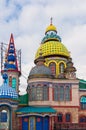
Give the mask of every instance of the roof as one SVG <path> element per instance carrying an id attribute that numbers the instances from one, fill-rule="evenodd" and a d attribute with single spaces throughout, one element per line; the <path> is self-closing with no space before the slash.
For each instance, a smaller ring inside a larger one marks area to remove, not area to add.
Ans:
<path id="1" fill-rule="evenodd" d="M 70 53 L 69 55 L 69 52 L 65 46 L 60 42 L 56 41 L 47 41 L 46 43 L 42 44 L 41 45 L 38 49 L 36 53 L 35 58 L 36 60 L 40 55 L 39 56 L 40 50 L 41 49 L 43 53 L 44 58 L 45 57 L 47 56 L 58 55 L 68 57 L 69 57 Z"/>
<path id="2" fill-rule="evenodd" d="M 79 83 L 79 89 L 82 90 L 86 90 L 86 81 L 84 80 L 80 80 Z"/>
<path id="3" fill-rule="evenodd" d="M 14 99 L 18 99 L 18 94 L 15 89 L 14 89 L 7 84 L 5 83 L 1 86 L 0 87 L 0 98 L 7 98 Z"/>
<path id="4" fill-rule="evenodd" d="M 40 78 L 41 77 L 47 77 L 45 78 L 50 77 L 48 78 L 52 77 L 52 74 L 50 68 L 44 65 L 42 65 L 38 66 L 40 65 L 33 67 L 30 72 L 29 75 L 29 77 L 33 78 L 35 77 L 39 78 L 38 77 Z"/>
<path id="5" fill-rule="evenodd" d="M 27 106 L 29 107 L 24 107 L 17 110 L 15 111 L 18 113 L 56 113 L 56 110 L 50 107 L 39 107 L 31 106 Z"/>
<path id="6" fill-rule="evenodd" d="M 28 94 L 26 93 L 27 94 L 21 95 L 19 97 L 19 105 L 27 105 L 28 103 Z"/>
<path id="7" fill-rule="evenodd" d="M 49 31 L 53 31 L 57 32 L 57 31 L 56 27 L 52 24 L 50 24 L 46 29 L 45 33 L 47 33 Z"/>

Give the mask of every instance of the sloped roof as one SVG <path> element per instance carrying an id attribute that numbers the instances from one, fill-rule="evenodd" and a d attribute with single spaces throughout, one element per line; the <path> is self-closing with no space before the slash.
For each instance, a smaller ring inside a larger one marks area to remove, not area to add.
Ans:
<path id="1" fill-rule="evenodd" d="M 19 105 L 27 105 L 28 103 L 28 94 L 26 93 L 27 94 L 21 95 L 19 97 Z"/>
<path id="2" fill-rule="evenodd" d="M 82 90 L 86 90 L 86 81 L 84 80 L 80 80 L 79 83 L 79 89 Z"/>
<path id="3" fill-rule="evenodd" d="M 56 110 L 50 107 L 39 107 L 31 106 L 27 106 L 29 107 L 24 107 L 17 110 L 16 112 L 19 113 L 56 113 Z"/>

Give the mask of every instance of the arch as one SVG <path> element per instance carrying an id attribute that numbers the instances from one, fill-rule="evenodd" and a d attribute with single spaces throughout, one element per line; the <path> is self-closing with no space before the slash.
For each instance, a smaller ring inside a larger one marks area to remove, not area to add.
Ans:
<path id="1" fill-rule="evenodd" d="M 56 76 L 58 74 L 57 63 L 55 60 L 50 60 L 47 65 L 49 68 L 50 66 L 50 64 L 53 63 L 55 64 L 55 75 L 53 76 Z M 52 73 L 52 70 L 51 71 Z"/>
<path id="2" fill-rule="evenodd" d="M 0 128 L 2 129 L 11 130 L 12 128 L 12 114 L 11 107 L 10 107 L 7 105 L 3 105 L 5 104 L 1 105 L 0 106 Z"/>
<path id="3" fill-rule="evenodd" d="M 65 66 L 64 62 L 60 62 L 59 65 L 59 73 L 64 73 Z"/>
<path id="4" fill-rule="evenodd" d="M 56 76 L 56 63 L 54 62 L 50 62 L 49 67 L 53 75 Z"/>
<path id="5" fill-rule="evenodd" d="M 57 65 L 58 70 L 58 74 L 63 73 L 65 68 L 66 68 L 66 63 L 63 61 L 59 61 Z M 64 67 L 62 71 L 61 68 L 62 70 L 61 64 L 65 66 Z"/>
<path id="6" fill-rule="evenodd" d="M 80 102 L 80 108 L 84 110 L 86 110 L 86 96 L 84 94 L 82 97 L 81 95 Z"/>

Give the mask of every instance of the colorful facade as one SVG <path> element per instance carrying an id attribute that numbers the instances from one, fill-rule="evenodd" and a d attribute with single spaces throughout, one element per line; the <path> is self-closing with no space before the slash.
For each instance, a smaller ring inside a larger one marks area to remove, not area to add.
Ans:
<path id="1" fill-rule="evenodd" d="M 5 60 L 3 69 L 1 69 L 1 73 L 3 77 L 4 81 L 2 86 L 0 88 L 0 127 L 1 129 L 12 130 L 55 130 L 60 129 L 64 127 L 65 128 L 67 123 L 68 127 L 66 128 L 69 129 L 75 124 L 77 124 L 77 128 L 86 128 L 86 115 L 86 81 L 78 79 L 76 76 L 76 69 L 73 64 L 72 59 L 69 52 L 62 42 L 60 36 L 58 35 L 56 27 L 52 24 L 52 20 L 50 24 L 50 25 L 46 28 L 45 35 L 41 42 L 41 43 L 36 53 L 34 61 L 35 65 L 31 70 L 27 78 L 27 93 L 24 95 L 19 95 L 19 78 L 21 75 L 21 66 L 19 69 L 17 54 L 16 56 L 16 51 L 14 43 L 13 35 L 11 33 L 10 43 L 9 41 L 8 49 L 5 55 Z M 62 125 L 65 124 L 64 126 Z M 68 125 L 71 124 L 73 125 Z"/>

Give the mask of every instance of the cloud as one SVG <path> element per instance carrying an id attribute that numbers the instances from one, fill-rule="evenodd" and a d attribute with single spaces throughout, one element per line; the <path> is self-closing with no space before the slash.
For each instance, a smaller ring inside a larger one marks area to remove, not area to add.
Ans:
<path id="1" fill-rule="evenodd" d="M 53 17 L 53 24 L 57 27 L 58 33 L 61 36 L 63 44 L 66 46 L 71 53 L 71 56 L 73 60 L 75 66 L 77 70 L 77 77 L 83 78 L 86 79 L 86 74 L 84 70 L 86 70 L 85 63 L 86 65 L 86 52 L 85 54 L 86 46 L 86 40 L 85 36 L 86 32 L 86 16 L 85 18 L 86 13 L 86 9 L 85 4 L 86 6 L 86 0 L 80 1 L 82 0 L 71 0 L 73 1 L 65 0 L 67 1 L 61 0 L 54 0 L 56 1 L 50 0 L 35 0 L 37 1 L 31 0 L 0 0 L 0 42 L 2 42 L 9 43 L 10 35 L 12 32 L 14 35 L 15 45 L 17 49 L 21 49 L 22 51 L 22 72 L 21 83 L 20 88 L 23 88 L 20 90 L 22 90 L 27 87 L 27 83 L 25 77 L 28 77 L 31 67 L 34 66 L 34 59 L 36 51 L 37 50 L 44 35 L 46 27 L 50 24 L 50 17 Z M 26 75 L 23 74 L 27 73 L 26 74 Z"/>

